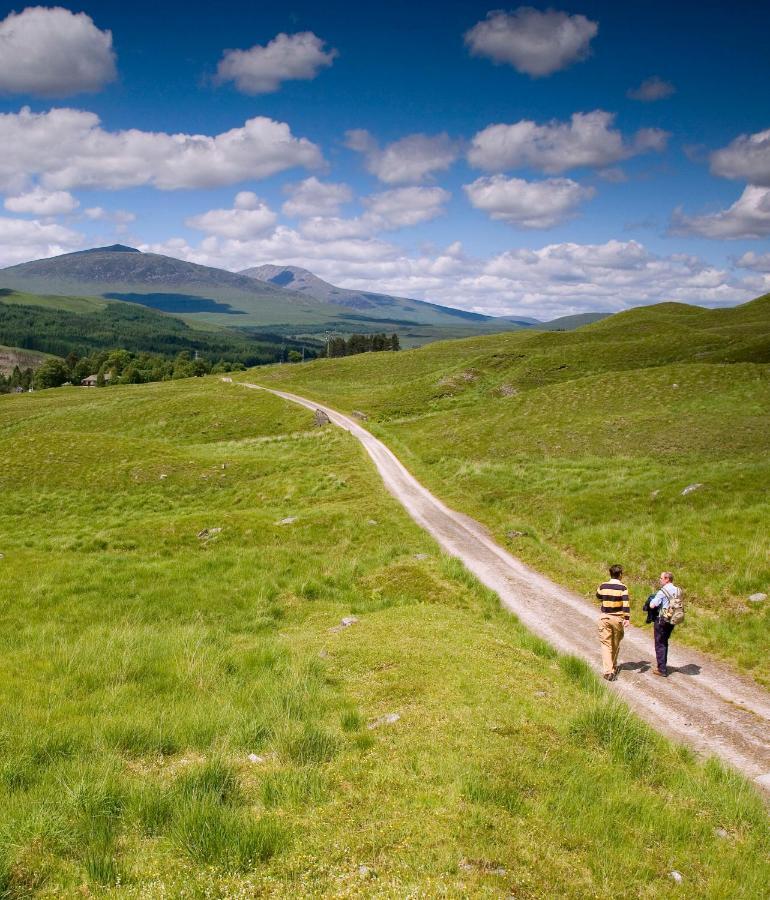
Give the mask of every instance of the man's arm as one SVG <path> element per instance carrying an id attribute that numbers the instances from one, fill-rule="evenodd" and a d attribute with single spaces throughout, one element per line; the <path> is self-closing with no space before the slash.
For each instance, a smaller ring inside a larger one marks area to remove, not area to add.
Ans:
<path id="1" fill-rule="evenodd" d="M 649 604 L 650 608 L 656 608 L 661 605 L 667 596 L 666 592 L 662 589 L 659 589 L 652 599 Z"/>

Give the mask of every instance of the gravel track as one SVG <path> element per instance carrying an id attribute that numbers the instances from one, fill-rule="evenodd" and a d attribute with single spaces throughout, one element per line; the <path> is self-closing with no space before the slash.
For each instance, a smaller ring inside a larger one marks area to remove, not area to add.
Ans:
<path id="1" fill-rule="evenodd" d="M 718 756 L 755 782 L 770 797 L 770 694 L 708 657 L 677 643 L 674 638 L 669 656 L 670 677 L 664 680 L 651 675 L 655 663 L 651 631 L 629 626 L 621 647 L 621 671 L 618 680 L 608 685 L 654 728 L 675 740 L 687 744 L 701 754 Z M 504 605 L 530 630 L 561 651 L 582 657 L 600 672 L 600 650 L 597 631 L 598 609 L 584 599 L 531 569 L 498 545 L 480 523 L 447 507 L 418 482 L 384 444 L 353 419 L 323 405 L 294 394 L 242 382 L 245 387 L 265 391 L 313 410 L 323 410 L 334 425 L 346 430 L 362 443 L 378 470 L 388 491 L 401 503 L 412 518 L 435 538 L 444 551 L 460 560 L 485 585 L 497 593 Z"/>

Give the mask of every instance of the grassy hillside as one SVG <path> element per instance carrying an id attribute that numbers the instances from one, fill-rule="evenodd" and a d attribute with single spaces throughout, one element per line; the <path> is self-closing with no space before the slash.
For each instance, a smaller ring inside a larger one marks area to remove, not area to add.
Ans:
<path id="1" fill-rule="evenodd" d="M 679 897 L 760 897 L 770 879 L 767 819 L 761 800 L 739 778 L 667 745 L 610 699 L 579 660 L 560 658 L 528 634 L 411 522 L 385 492 L 359 445 L 338 429 L 314 429 L 311 413 L 210 378 L 89 392 L 68 388 L 0 398 L 0 573 L 0 897 L 251 897 L 376 896 L 663 897 L 672 891 L 671 870 L 682 872 Z M 359 622 L 338 630 L 341 619 L 352 614 Z"/>
<path id="2" fill-rule="evenodd" d="M 280 335 L 210 328 L 206 330 L 191 327 L 181 319 L 130 303 L 108 301 L 97 298 L 36 295 L 0 289 L 0 342 L 62 356 L 74 351 L 80 355 L 87 355 L 95 350 L 121 347 L 136 352 L 146 352 L 173 356 L 183 350 L 196 351 L 210 359 L 236 361 L 251 365 L 278 360 L 288 347 L 298 349 L 303 345 Z M 321 347 L 317 341 L 307 346 Z"/>
<path id="3" fill-rule="evenodd" d="M 766 492 L 770 471 L 770 295 L 737 308 L 712 311 L 675 304 L 632 310 L 572 333 L 516 334 L 430 345 L 414 352 L 321 361 L 288 370 L 262 370 L 250 377 L 270 385 L 287 386 L 343 409 L 364 411 L 371 426 L 438 495 L 488 524 L 497 538 L 524 559 L 590 598 L 608 563 L 624 562 L 635 600 L 635 622 L 644 621 L 639 608 L 663 569 L 672 569 L 689 597 L 688 621 L 675 636 L 727 659 L 770 685 L 770 603 L 750 604 L 746 598 L 754 592 L 770 593 L 769 507 Z M 681 491 L 695 482 L 703 486 L 684 496 Z"/>

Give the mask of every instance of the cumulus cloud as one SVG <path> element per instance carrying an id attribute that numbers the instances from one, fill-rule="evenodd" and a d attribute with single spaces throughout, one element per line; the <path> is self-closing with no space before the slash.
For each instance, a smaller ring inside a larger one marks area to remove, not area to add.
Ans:
<path id="1" fill-rule="evenodd" d="M 64 8 L 29 7 L 20 13 L 11 12 L 0 24 L 0 93 L 19 93 L 50 97 L 70 96 L 76 93 L 97 91 L 116 78 L 115 60 L 111 31 L 100 31 L 89 16 L 84 13 L 75 14 Z"/>
<path id="2" fill-rule="evenodd" d="M 718 239 L 759 238 L 770 235 L 770 189 L 749 184 L 744 190 L 740 198 L 728 208 L 712 214 L 690 217 L 686 215 L 680 207 L 675 210 L 672 219 L 671 231 L 676 234 L 692 234 L 704 237 Z"/>
<path id="3" fill-rule="evenodd" d="M 528 7 L 521 7 L 513 12 L 492 11 L 465 34 L 465 41 L 472 55 L 488 57 L 497 63 L 508 64 L 533 78 L 549 75 L 586 58 L 590 52 L 590 42 L 598 32 L 598 24 L 582 15 L 572 15 L 550 9 L 544 12 Z"/>
<path id="4" fill-rule="evenodd" d="M 363 215 L 351 218 L 313 216 L 303 221 L 299 229 L 303 236 L 316 240 L 346 239 L 371 236 L 383 231 L 390 231 L 427 222 L 443 214 L 445 205 L 452 195 L 442 188 L 414 186 L 394 189 L 365 197 L 362 202 L 366 209 Z"/>
<path id="5" fill-rule="evenodd" d="M 727 146 L 712 153 L 710 158 L 711 170 L 714 174 L 727 178 L 744 180 L 755 185 L 770 187 L 770 129 L 750 135 L 740 135 Z"/>
<path id="6" fill-rule="evenodd" d="M 284 191 L 289 197 L 282 206 L 282 211 L 285 216 L 304 218 L 315 216 L 334 216 L 338 214 L 341 205 L 352 200 L 353 195 L 349 186 L 343 183 L 322 182 L 314 176 L 300 182 L 285 186 Z"/>
<path id="7" fill-rule="evenodd" d="M 185 220 L 185 225 L 205 233 L 231 239 L 246 240 L 260 235 L 272 228 L 277 219 L 276 214 L 253 192 L 241 192 L 236 195 L 233 209 L 214 209 Z"/>
<path id="8" fill-rule="evenodd" d="M 72 230 L 58 224 L 33 220 L 0 217 L 0 266 L 8 266 L 34 259 L 43 258 L 58 255 L 79 248 L 82 244 L 83 236 Z"/>
<path id="9" fill-rule="evenodd" d="M 468 155 L 471 166 L 489 171 L 531 168 L 550 174 L 558 174 L 569 169 L 580 167 L 606 167 L 639 154 L 665 149 L 668 133 L 652 128 L 638 130 L 630 140 L 626 140 L 619 130 L 612 128 L 615 116 L 601 109 L 588 113 L 574 113 L 569 122 L 551 121 L 542 125 L 530 120 L 522 120 L 514 124 L 494 124 L 474 135 Z"/>
<path id="10" fill-rule="evenodd" d="M 38 186 L 23 194 L 5 199 L 4 204 L 5 208 L 11 212 L 25 214 L 32 214 L 40 216 L 55 216 L 69 213 L 73 211 L 79 206 L 79 202 L 67 191 L 46 191 Z"/>
<path id="11" fill-rule="evenodd" d="M 265 46 L 256 45 L 248 50 L 227 50 L 218 64 L 215 82 L 221 84 L 232 80 L 240 92 L 251 95 L 276 92 L 284 80 L 313 80 L 322 68 L 331 66 L 338 53 L 336 49 L 324 51 L 325 42 L 311 32 L 302 32 L 290 35 L 281 32 Z"/>
<path id="12" fill-rule="evenodd" d="M 652 102 L 666 98 L 674 94 L 676 89 L 673 84 L 662 79 L 658 76 L 653 76 L 642 81 L 638 87 L 629 90 L 627 93 L 628 98 L 644 102 Z"/>
<path id="13" fill-rule="evenodd" d="M 753 251 L 747 251 L 735 262 L 738 267 L 752 270 L 763 273 L 770 273 L 770 252 L 762 254 L 758 254 Z"/>
<path id="14" fill-rule="evenodd" d="M 136 215 L 132 212 L 120 209 L 110 210 L 106 210 L 101 206 L 87 208 L 83 210 L 83 215 L 88 219 L 92 221 L 106 221 L 111 222 L 120 227 L 124 226 L 136 220 Z"/>
<path id="15" fill-rule="evenodd" d="M 97 187 L 116 189 L 148 185 L 164 190 L 221 186 L 248 179 L 261 179 L 296 166 L 316 169 L 324 163 L 319 147 L 306 139 L 294 137 L 288 125 L 265 117 L 250 118 L 241 126 L 214 136 L 141 131 L 136 129 L 109 131 L 101 127 L 99 117 L 93 113 L 69 108 L 56 108 L 44 113 L 34 113 L 26 106 L 19 113 L 0 114 L 0 190 L 23 190 L 31 177 L 38 176 L 44 188 L 55 190 L 67 190 L 79 187 Z"/>
<path id="16" fill-rule="evenodd" d="M 581 185 L 570 179 L 562 178 L 531 182 L 517 178 L 507 178 L 501 174 L 489 177 L 483 177 L 463 187 L 470 203 L 476 208 L 485 212 L 492 218 L 520 228 L 535 229 L 550 228 L 572 217 L 580 203 L 594 196 L 596 190 Z"/>
<path id="17" fill-rule="evenodd" d="M 362 128 L 346 132 L 346 146 L 363 154 L 367 170 L 381 181 L 387 184 L 421 183 L 434 172 L 447 170 L 457 158 L 459 150 L 458 145 L 446 133 L 430 136 L 423 134 L 411 134 L 382 148 L 370 133 Z"/>

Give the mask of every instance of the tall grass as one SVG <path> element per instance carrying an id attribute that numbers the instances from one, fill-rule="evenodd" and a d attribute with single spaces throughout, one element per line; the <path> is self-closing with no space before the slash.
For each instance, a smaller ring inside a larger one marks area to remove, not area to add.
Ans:
<path id="1" fill-rule="evenodd" d="M 331 896 L 490 896 L 503 889 L 529 896 L 661 896 L 670 886 L 667 865 L 685 873 L 692 896 L 723 896 L 729 883 L 737 896 L 758 897 L 769 877 L 767 819 L 757 795 L 742 781 L 652 738 L 623 708 L 612 709 L 581 667 L 524 631 L 464 569 L 443 557 L 384 491 L 357 443 L 337 430 L 312 428 L 312 416 L 273 399 L 204 380 L 93 391 L 66 390 L 0 399 L 0 454 L 10 462 L 0 470 L 0 705 L 0 896 L 176 897 Z M 359 622 L 340 631 L 333 627 L 356 609 Z M 670 759 L 662 774 L 650 759 Z"/>

